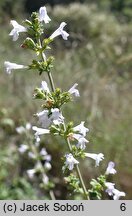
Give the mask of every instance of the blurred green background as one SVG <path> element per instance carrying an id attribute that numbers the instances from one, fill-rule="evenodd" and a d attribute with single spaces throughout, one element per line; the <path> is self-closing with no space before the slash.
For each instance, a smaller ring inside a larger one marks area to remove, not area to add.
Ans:
<path id="1" fill-rule="evenodd" d="M 132 43 L 132 0 L 84 0 L 76 1 L 64 0 L 66 1 L 54 0 L 47 1 L 41 0 L 0 0 L 0 27 L 1 31 L 0 42 L 0 142 L 0 199 L 48 199 L 48 195 L 39 189 L 37 181 L 29 181 L 25 171 L 33 166 L 32 162 L 25 156 L 21 156 L 18 152 L 18 147 L 24 140 L 16 133 L 15 128 L 30 121 L 32 125 L 37 123 L 32 115 L 40 110 L 40 104 L 32 99 L 34 87 L 40 86 L 41 80 L 45 80 L 47 77 L 43 75 L 39 77 L 36 71 L 14 71 L 9 77 L 5 72 L 3 66 L 5 60 L 25 65 L 31 62 L 33 54 L 20 48 L 22 41 L 22 37 L 15 43 L 8 35 L 12 28 L 9 23 L 11 19 L 15 19 L 20 23 L 22 23 L 21 19 L 27 18 L 32 11 L 38 10 L 40 6 L 48 5 L 48 13 L 52 20 L 50 24 L 46 26 L 46 36 L 51 34 L 58 26 L 61 21 L 67 22 L 67 30 L 70 34 L 69 40 L 65 42 L 60 38 L 56 39 L 51 52 L 56 58 L 53 71 L 53 75 L 57 87 L 67 90 L 76 82 L 79 84 L 80 98 L 74 102 L 66 105 L 64 112 L 67 120 L 74 120 L 77 125 L 82 120 L 86 121 L 86 126 L 90 127 L 90 132 L 87 137 L 90 142 L 87 146 L 87 152 L 101 152 L 105 154 L 105 159 L 99 168 L 95 168 L 92 162 L 86 159 L 82 166 L 82 171 L 87 187 L 90 179 L 105 171 L 109 159 L 116 162 L 117 175 L 110 178 L 109 181 L 115 181 L 118 188 L 127 193 L 125 199 L 132 199 L 132 138 L 131 134 L 132 112 L 132 98 L 131 94 L 132 86 L 132 51 L 131 47 Z M 47 150 L 52 156 L 52 164 L 53 168 L 50 172 L 50 176 L 56 184 L 55 191 L 57 199 L 79 199 L 79 196 L 70 195 L 70 190 L 66 187 L 61 170 L 62 163 L 61 158 L 67 149 L 64 143 L 56 137 L 55 139 L 42 140 L 42 145 L 46 146 Z"/>

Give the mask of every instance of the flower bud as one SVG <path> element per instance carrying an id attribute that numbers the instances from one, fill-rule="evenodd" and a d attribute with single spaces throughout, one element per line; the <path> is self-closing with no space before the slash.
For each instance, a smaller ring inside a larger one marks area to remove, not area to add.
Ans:
<path id="1" fill-rule="evenodd" d="M 35 50 L 36 49 L 36 45 L 32 39 L 28 37 L 27 37 L 24 42 L 21 46 L 23 48 L 28 48 L 32 50 Z"/>

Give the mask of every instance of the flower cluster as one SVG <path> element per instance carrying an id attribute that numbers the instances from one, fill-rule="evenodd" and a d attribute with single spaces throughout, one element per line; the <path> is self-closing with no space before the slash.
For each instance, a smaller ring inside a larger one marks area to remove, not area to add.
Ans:
<path id="1" fill-rule="evenodd" d="M 105 182 L 105 185 L 107 189 L 106 188 L 106 192 L 107 192 L 109 196 L 113 196 L 114 201 L 115 200 L 117 200 L 121 197 L 119 196 L 125 196 L 125 193 L 124 192 L 120 192 L 120 191 L 114 188 L 115 184 L 110 182 Z M 108 163 L 108 166 L 106 170 L 105 175 L 114 174 L 116 174 L 117 171 L 116 171 L 114 167 L 115 167 L 115 163 L 111 161 L 111 162 Z"/>
<path id="2" fill-rule="evenodd" d="M 99 176 L 96 181 L 94 178 L 90 183 L 92 187 L 89 191 L 89 192 L 91 195 L 91 197 L 94 197 L 96 193 L 96 197 L 99 199 L 101 199 L 102 195 L 101 193 L 104 189 L 106 193 L 115 200 L 118 200 L 121 196 L 125 196 L 125 193 L 120 191 L 115 188 L 115 183 L 109 182 L 107 180 L 108 175 L 112 174 L 116 174 L 117 171 L 116 171 L 114 167 L 115 167 L 115 163 L 111 161 L 108 164 L 107 168 L 104 175 Z"/>
<path id="3" fill-rule="evenodd" d="M 49 179 L 48 174 L 48 172 L 52 169 L 51 160 L 51 155 L 47 153 L 46 148 L 40 146 L 40 140 L 39 136 L 35 136 L 35 139 L 32 138 L 31 131 L 32 127 L 30 123 L 26 123 L 26 125 L 24 126 L 17 127 L 16 130 L 17 133 L 22 136 L 23 143 L 19 145 L 18 152 L 22 155 L 26 154 L 28 156 L 29 160 L 31 160 L 34 165 L 34 167 L 27 170 L 26 173 L 27 175 L 30 179 L 32 181 L 36 178 L 41 177 L 38 179 L 40 182 L 40 186 L 47 191 L 51 191 L 54 186 L 53 182 Z"/>
<path id="4" fill-rule="evenodd" d="M 44 71 L 47 75 L 50 83 L 50 89 L 46 81 L 42 81 L 40 87 L 34 90 L 34 98 L 42 101 L 41 111 L 37 112 L 35 115 L 39 122 L 40 126 L 38 128 L 35 124 L 32 128 L 34 132 L 35 143 L 30 144 L 29 146 L 25 144 L 21 144 L 19 148 L 19 153 L 23 154 L 27 152 L 29 158 L 35 161 L 35 165 L 33 169 L 29 169 L 27 173 L 30 178 L 34 178 L 35 174 L 41 173 L 42 181 L 44 185 L 49 185 L 49 179 L 47 175 L 47 171 L 51 169 L 51 156 L 47 152 L 45 148 L 40 149 L 41 136 L 47 134 L 51 134 L 60 136 L 64 139 L 66 143 L 68 148 L 68 152 L 64 155 L 63 159 L 64 165 L 62 169 L 65 174 L 69 175 L 65 178 L 69 184 L 73 186 L 74 190 L 80 192 L 86 199 L 90 199 L 93 195 L 97 199 L 101 199 L 101 193 L 103 189 L 107 192 L 109 196 L 113 196 L 113 200 L 119 199 L 120 196 L 125 196 L 125 193 L 117 190 L 114 186 L 115 184 L 107 181 L 106 179 L 109 174 L 115 174 L 116 172 L 115 167 L 114 169 L 115 164 L 113 162 L 109 162 L 108 166 L 104 175 L 99 176 L 96 181 L 94 178 L 90 183 L 92 187 L 90 190 L 87 190 L 80 170 L 79 165 L 81 159 L 90 158 L 94 160 L 96 168 L 104 158 L 104 153 L 95 154 L 97 153 L 89 153 L 85 152 L 87 142 L 89 142 L 86 137 L 89 129 L 84 126 L 85 122 L 81 121 L 80 125 L 74 126 L 73 122 L 66 123 L 65 117 L 63 116 L 62 109 L 65 104 L 72 101 L 76 97 L 80 96 L 79 90 L 77 88 L 78 84 L 76 83 L 67 91 L 63 91 L 59 88 L 55 88 L 54 83 L 51 72 L 53 65 L 53 55 L 47 58 L 46 54 L 46 50 L 50 48 L 50 43 L 52 43 L 56 37 L 61 36 L 64 40 L 68 39 L 69 35 L 64 29 L 67 23 L 63 22 L 60 25 L 48 38 L 42 39 L 43 35 L 45 32 L 44 28 L 51 20 L 47 13 L 46 6 L 40 8 L 38 13 L 32 12 L 31 19 L 24 22 L 25 26 L 20 25 L 14 20 L 11 21 L 13 28 L 9 35 L 13 37 L 13 41 L 17 40 L 19 36 L 19 33 L 25 33 L 27 37 L 22 44 L 21 47 L 25 49 L 29 49 L 36 53 L 37 59 L 33 59 L 31 64 L 27 65 L 19 65 L 5 60 L 5 65 L 6 71 L 9 75 L 13 69 L 27 69 L 31 70 L 33 69 L 39 71 L 40 76 Z M 22 134 L 23 133 L 27 134 L 26 131 L 30 129 L 31 125 L 27 124 L 25 128 L 23 127 L 19 127 L 16 129 L 18 133 Z"/>
<path id="5" fill-rule="evenodd" d="M 38 117 L 41 128 L 34 126 L 32 129 L 36 131 L 35 136 L 39 136 L 40 135 L 49 133 L 53 131 L 55 135 L 59 130 L 59 134 L 65 134 L 65 136 L 67 136 L 70 141 L 74 140 L 78 141 L 76 145 L 78 149 L 78 152 L 80 149 L 85 151 L 86 145 L 89 141 L 85 138 L 87 133 L 88 131 L 89 133 L 89 129 L 84 126 L 85 121 L 83 121 L 78 125 L 74 127 L 70 128 L 70 131 L 66 130 L 65 132 L 64 123 L 64 118 L 59 108 L 63 105 L 61 104 L 60 106 L 60 100 L 56 100 L 55 95 L 55 93 L 51 92 L 50 91 L 47 82 L 42 80 L 41 87 L 36 89 L 35 98 L 37 98 L 42 99 L 48 106 L 45 105 L 46 109 L 36 114 L 37 118 Z M 77 161 L 72 153 L 70 153 L 65 155 L 66 160 L 65 162 L 65 166 L 70 170 L 74 169 L 74 164 L 79 164 L 79 161 Z M 96 166 L 99 166 L 100 161 L 104 159 L 104 155 L 102 153 L 96 154 L 88 153 L 83 154 L 87 157 L 94 159 L 95 161 Z M 80 95 L 79 91 L 76 88 L 78 84 L 76 83 L 68 90 L 67 94 L 74 97 L 79 97 Z M 54 101 L 56 101 L 56 106 L 58 107 L 52 108 L 55 105 Z M 56 129 L 57 130 L 52 131 L 52 128 Z M 61 97 L 62 99 L 62 94 Z M 51 126 L 51 131 L 50 129 Z"/>
<path id="6" fill-rule="evenodd" d="M 28 153 L 28 157 L 32 159 L 36 160 L 36 163 L 33 169 L 31 169 L 27 170 L 27 175 L 28 173 L 29 178 L 33 179 L 35 174 L 39 174 L 39 172 L 42 176 L 42 183 L 43 181 L 44 185 L 48 185 L 49 181 L 49 179 L 46 173 L 52 168 L 50 161 L 51 161 L 51 155 L 48 154 L 45 148 L 42 148 L 40 152 L 38 152 L 39 159 L 38 161 L 37 156 L 35 152 L 34 153 L 30 151 Z M 25 146 L 20 146 L 19 150 L 20 152 L 20 148 L 24 147 L 24 150 L 25 148 Z M 25 150 L 26 152 L 27 150 L 27 149 Z"/>
<path id="7" fill-rule="evenodd" d="M 46 7 L 41 7 L 39 10 L 39 14 L 35 16 L 31 17 L 33 18 L 33 22 L 26 20 L 25 23 L 28 27 L 25 27 L 19 24 L 14 20 L 10 20 L 12 21 L 10 22 L 13 27 L 13 28 L 9 35 L 13 37 L 13 41 L 16 41 L 19 37 L 19 33 L 24 32 L 30 35 L 30 34 L 32 34 L 33 37 L 33 33 L 37 31 L 41 32 L 42 35 L 43 31 L 43 27 L 44 26 L 40 25 L 40 28 L 36 29 L 34 28 L 40 23 L 42 24 L 44 22 L 46 24 L 50 22 L 51 20 L 47 14 L 47 12 Z M 49 38 L 45 40 L 45 43 L 43 47 L 40 47 L 40 44 L 36 43 L 31 39 L 33 38 L 27 37 L 26 39 L 22 45 L 21 47 L 26 48 L 28 48 L 36 51 L 36 54 L 38 54 L 42 53 L 41 51 L 45 48 L 46 49 L 48 48 L 48 44 L 56 37 L 60 35 L 61 35 L 64 40 L 68 40 L 67 39 L 69 35 L 65 30 L 64 32 L 64 26 L 65 28 L 66 24 L 65 22 L 62 22 L 59 27 Z M 33 64 L 37 63 L 33 61 L 32 65 L 26 66 L 14 63 L 7 61 L 6 60 L 4 64 L 6 69 L 6 72 L 10 74 L 12 70 L 19 69 L 23 69 L 27 68 L 31 69 L 35 67 L 35 69 L 47 70 L 47 66 L 51 67 L 50 66 L 49 64 L 51 64 L 52 63 L 52 59 L 50 57 L 49 62 L 48 62 L 45 55 L 43 51 L 43 54 L 43 56 L 45 60 L 45 61 L 44 65 L 41 65 L 40 61 L 40 68 L 38 68 L 38 64 L 36 65 Z M 37 39 L 37 36 L 35 36 L 36 38 L 34 39 Z M 31 29 L 32 29 L 32 33 L 31 33 Z M 50 63 L 48 64 L 46 63 Z"/>

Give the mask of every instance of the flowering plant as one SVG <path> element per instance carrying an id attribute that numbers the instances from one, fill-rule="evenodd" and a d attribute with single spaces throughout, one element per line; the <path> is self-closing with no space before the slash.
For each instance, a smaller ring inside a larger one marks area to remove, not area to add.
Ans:
<path id="1" fill-rule="evenodd" d="M 103 153 L 86 153 L 86 144 L 89 142 L 86 138 L 89 129 L 85 126 L 85 122 L 81 121 L 79 125 L 75 126 L 73 122 L 67 122 L 62 112 L 63 106 L 69 102 L 74 100 L 74 98 L 80 96 L 79 90 L 77 88 L 78 84 L 76 83 L 67 91 L 63 91 L 59 88 L 56 88 L 54 82 L 51 71 L 52 71 L 54 58 L 51 56 L 47 57 L 46 52 L 50 47 L 50 45 L 56 37 L 61 36 L 64 40 L 68 40 L 69 34 L 64 29 L 67 23 L 62 22 L 58 28 L 48 38 L 44 38 L 45 27 L 51 20 L 47 13 L 46 7 L 41 7 L 38 13 L 33 12 L 30 19 L 24 21 L 25 26 L 20 25 L 14 20 L 11 21 L 13 28 L 9 35 L 13 37 L 13 41 L 16 41 L 19 37 L 19 33 L 25 33 L 26 37 L 21 46 L 24 49 L 31 49 L 36 55 L 36 59 L 33 59 L 29 65 L 21 65 L 7 61 L 5 63 L 6 72 L 10 74 L 13 69 L 20 69 L 37 70 L 40 75 L 44 73 L 46 74 L 50 84 L 49 87 L 46 81 L 41 81 L 41 87 L 35 88 L 33 97 L 40 100 L 42 103 L 42 110 L 34 115 L 38 118 L 40 125 L 39 127 L 28 124 L 24 127 L 20 127 L 16 128 L 17 132 L 26 136 L 28 140 L 28 144 L 21 144 L 18 151 L 22 154 L 28 151 L 28 157 L 34 160 L 35 164 L 34 168 L 27 170 L 28 178 L 33 178 L 39 174 L 42 182 L 41 186 L 47 191 L 48 189 L 51 199 L 55 199 L 54 188 L 55 186 L 53 182 L 49 180 L 48 171 L 52 168 L 51 163 L 51 156 L 49 155 L 44 147 L 40 149 L 41 136 L 51 134 L 54 136 L 60 136 L 65 142 L 67 146 L 67 151 L 62 159 L 63 163 L 62 170 L 65 176 L 65 181 L 72 189 L 74 193 L 80 193 L 84 199 L 102 199 L 102 192 L 104 191 L 115 200 L 118 199 L 126 194 L 115 189 L 115 184 L 107 181 L 107 175 L 116 173 L 114 161 L 109 163 L 104 174 L 99 176 L 97 179 L 92 179 L 90 183 L 91 187 L 87 189 L 81 173 L 80 166 L 79 166 L 81 159 L 92 158 L 95 162 L 95 166 L 99 166 L 104 157 Z M 32 128 L 34 132 L 34 141 L 28 136 L 28 132 L 26 132 Z"/>

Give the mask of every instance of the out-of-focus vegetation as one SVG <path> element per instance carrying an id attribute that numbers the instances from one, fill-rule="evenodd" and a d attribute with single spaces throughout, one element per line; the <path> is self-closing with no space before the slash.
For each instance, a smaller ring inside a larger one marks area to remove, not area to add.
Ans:
<path id="1" fill-rule="evenodd" d="M 97 5 L 99 9 L 104 10 L 110 11 L 116 15 L 117 17 L 123 21 L 125 20 L 127 21 L 131 21 L 132 17 L 132 0 L 89 0 L 63 0 L 65 1 L 59 0 L 19 0 L 1 0 L 0 3 L 0 14 L 2 15 L 0 19 L 2 19 L 3 16 L 5 20 L 8 15 L 9 17 L 14 17 L 19 15 L 20 16 L 24 11 L 31 12 L 35 11 L 40 8 L 39 7 L 44 5 L 47 4 L 53 7 L 60 4 L 62 5 L 66 5 L 72 3 L 91 4 L 95 4 Z"/>
<path id="2" fill-rule="evenodd" d="M 113 160 L 116 162 L 117 176 L 112 177 L 117 183 L 118 187 L 127 193 L 126 199 L 132 199 L 132 150 L 131 145 L 132 141 L 131 132 L 132 113 L 131 106 L 131 84 L 132 74 L 131 76 L 132 60 L 131 46 L 132 40 L 132 30 L 130 18 L 124 22 L 124 14 L 123 9 L 118 18 L 110 11 L 108 5 L 120 1 L 101 1 L 100 5 L 96 4 L 72 4 L 64 7 L 59 5 L 49 9 L 49 14 L 53 21 L 48 25 L 46 25 L 47 31 L 45 31 L 46 37 L 57 28 L 60 22 L 64 21 L 67 22 L 67 30 L 70 34 L 69 40 L 65 42 L 61 39 L 56 39 L 53 48 L 52 52 L 56 58 L 53 73 L 54 78 L 57 86 L 67 90 L 76 82 L 78 83 L 81 96 L 77 101 L 68 105 L 65 109 L 65 114 L 68 120 L 73 120 L 77 123 L 84 119 L 90 129 L 89 138 L 90 142 L 87 147 L 87 152 L 103 152 L 105 155 L 105 160 L 99 168 L 94 168 L 94 165 L 88 160 L 83 164 L 82 171 L 87 184 L 90 178 L 95 177 L 99 172 L 99 170 L 104 171 L 108 161 Z M 37 102 L 32 99 L 34 87 L 40 86 L 41 80 L 47 78 L 39 76 L 35 71 L 15 71 L 9 76 L 4 72 L 3 63 L 6 60 L 22 64 L 26 64 L 32 60 L 32 53 L 24 50 L 20 48 L 21 39 L 14 43 L 8 35 L 12 27 L 7 23 L 1 25 L 0 55 L 1 55 L 0 63 L 1 67 L 0 72 L 0 155 L 0 199 L 44 199 L 48 197 L 38 189 L 37 184 L 29 181 L 26 174 L 26 169 L 29 168 L 29 161 L 18 154 L 17 148 L 23 141 L 16 132 L 15 128 L 27 121 L 36 124 L 36 119 L 34 119 L 33 114 L 38 111 L 38 107 Z M 56 184 L 55 193 L 58 199 L 80 198 L 78 197 L 70 197 L 65 185 L 61 171 L 61 157 L 66 149 L 65 144 L 56 138 L 55 140 L 49 139 L 42 142 L 53 157 L 52 163 L 53 167 L 50 174 Z M 15 11 L 15 7 L 19 7 L 18 1 L 13 1 L 14 7 L 12 7 L 12 13 L 8 13 L 9 16 L 5 13 L 3 17 L 8 21 L 10 16 L 17 17 L 18 15 Z M 3 8 L 5 3 L 9 1 L 3 1 Z M 20 21 L 20 17 L 16 18 Z M 24 14 L 19 15 L 24 17 Z"/>

